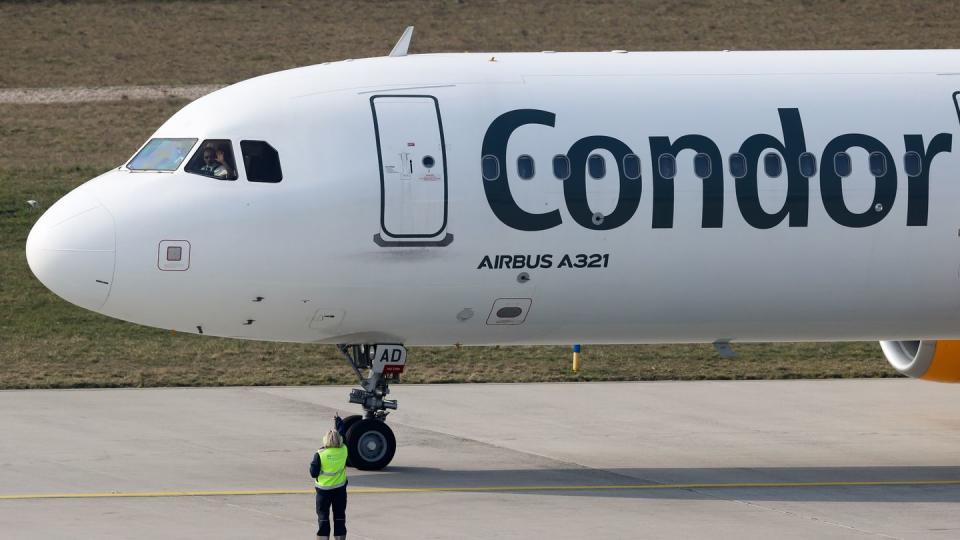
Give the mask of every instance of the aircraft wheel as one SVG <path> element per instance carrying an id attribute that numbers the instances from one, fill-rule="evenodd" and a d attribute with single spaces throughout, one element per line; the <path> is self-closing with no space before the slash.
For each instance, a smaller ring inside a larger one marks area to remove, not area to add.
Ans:
<path id="1" fill-rule="evenodd" d="M 363 415 L 351 415 L 343 418 L 343 434 L 344 444 L 346 441 L 346 435 L 351 427 L 357 422 L 363 419 Z M 347 466 L 353 466 L 348 452 Z"/>
<path id="2" fill-rule="evenodd" d="M 347 432 L 346 439 L 348 454 L 351 464 L 359 470 L 380 470 L 387 466 L 393 458 L 396 450 L 396 439 L 391 429 L 383 421 L 375 419 L 363 419 L 354 423 Z"/>

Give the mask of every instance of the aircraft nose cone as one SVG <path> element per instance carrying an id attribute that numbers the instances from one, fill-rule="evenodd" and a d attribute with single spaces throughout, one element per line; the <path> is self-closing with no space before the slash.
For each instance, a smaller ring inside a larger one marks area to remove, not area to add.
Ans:
<path id="1" fill-rule="evenodd" d="M 74 191 L 61 199 L 44 213 L 30 231 L 26 245 L 27 262 L 32 272 L 46 287 L 67 301 L 90 310 L 98 310 L 106 303 L 113 277 L 115 258 L 115 228 L 112 216 L 94 197 L 81 191 Z"/>

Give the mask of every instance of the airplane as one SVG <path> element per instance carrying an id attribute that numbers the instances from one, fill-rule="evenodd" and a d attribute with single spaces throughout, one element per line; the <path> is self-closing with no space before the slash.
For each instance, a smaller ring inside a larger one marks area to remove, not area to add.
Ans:
<path id="1" fill-rule="evenodd" d="M 269 74 L 228 86 L 190 103 L 164 123 L 127 162 L 81 185 L 51 206 L 33 226 L 25 247 L 29 266 L 45 287 L 77 306 L 138 324 L 208 336 L 336 345 L 361 382 L 348 398 L 365 412 L 345 418 L 350 464 L 360 469 L 379 470 L 391 463 L 398 443 L 385 418 L 398 404 L 386 396 L 406 364 L 408 346 L 562 344 L 707 343 L 878 340 L 889 363 L 906 376 L 948 382 L 960 381 L 960 153 L 960 51 L 780 51 L 408 54 L 412 26 L 387 57 L 332 62 Z"/>

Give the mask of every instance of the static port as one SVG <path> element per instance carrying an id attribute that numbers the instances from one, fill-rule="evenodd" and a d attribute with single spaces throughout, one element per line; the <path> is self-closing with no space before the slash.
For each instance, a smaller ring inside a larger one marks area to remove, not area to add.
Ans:
<path id="1" fill-rule="evenodd" d="M 521 315 L 523 310 L 519 307 L 513 306 L 508 306 L 497 310 L 496 315 L 499 318 L 505 319 L 510 318 L 515 318 Z"/>

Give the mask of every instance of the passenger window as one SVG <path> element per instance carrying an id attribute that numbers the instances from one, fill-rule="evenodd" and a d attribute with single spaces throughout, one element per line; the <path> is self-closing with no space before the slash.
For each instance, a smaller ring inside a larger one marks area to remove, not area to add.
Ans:
<path id="1" fill-rule="evenodd" d="M 241 141 L 240 144 L 247 180 L 253 182 L 277 183 L 282 180 L 282 172 L 278 152 L 270 145 L 263 141 Z"/>
<path id="2" fill-rule="evenodd" d="M 136 170 L 173 171 L 177 169 L 198 139 L 157 139 L 149 140 L 143 147 L 130 161 L 127 165 L 127 169 Z"/>
<path id="3" fill-rule="evenodd" d="M 593 154 L 588 159 L 588 170 L 591 177 L 595 179 L 602 179 L 605 175 L 605 159 L 601 155 Z"/>
<path id="4" fill-rule="evenodd" d="M 876 177 L 880 177 L 886 174 L 887 166 L 885 156 L 882 152 L 872 152 L 869 156 L 869 168 L 872 175 Z"/>
<path id="5" fill-rule="evenodd" d="M 852 163 L 849 154 L 844 152 L 840 152 L 834 155 L 834 167 L 836 174 L 842 177 L 848 177 L 852 172 Z"/>
<path id="6" fill-rule="evenodd" d="M 782 173 L 782 161 L 780 155 L 777 153 L 772 152 L 766 154 L 764 157 L 764 169 L 767 176 L 773 178 L 779 177 Z"/>
<path id="7" fill-rule="evenodd" d="M 735 153 L 730 155 L 729 160 L 729 166 L 732 177 L 739 179 L 745 177 L 747 173 L 747 161 L 745 156 L 740 153 Z"/>
<path id="8" fill-rule="evenodd" d="M 626 154 L 623 159 L 623 169 L 625 177 L 631 180 L 639 179 L 641 175 L 640 160 L 638 156 L 634 154 Z"/>
<path id="9" fill-rule="evenodd" d="M 492 155 L 486 155 L 482 157 L 481 165 L 482 171 L 482 175 L 485 180 L 491 181 L 496 180 L 499 176 L 499 161 L 497 157 Z"/>
<path id="10" fill-rule="evenodd" d="M 662 154 L 658 159 L 658 167 L 660 176 L 666 179 L 672 179 L 676 174 L 676 164 L 675 157 L 670 154 Z"/>
<path id="11" fill-rule="evenodd" d="M 227 140 L 205 140 L 190 160 L 185 168 L 186 172 L 223 180 L 237 180 L 237 172 L 231 142 Z"/>
<path id="12" fill-rule="evenodd" d="M 712 171 L 712 165 L 710 156 L 703 153 L 697 153 L 694 158 L 694 170 L 697 177 L 703 179 L 709 177 Z"/>
<path id="13" fill-rule="evenodd" d="M 816 175 L 817 165 L 816 157 L 811 153 L 805 152 L 799 155 L 799 169 L 801 176 L 809 178 Z"/>
<path id="14" fill-rule="evenodd" d="M 569 158 L 564 155 L 556 155 L 553 159 L 553 171 L 556 178 L 560 180 L 565 180 L 570 177 L 571 170 Z"/>
<path id="15" fill-rule="evenodd" d="M 518 176 L 522 179 L 527 180 L 533 178 L 535 170 L 534 165 L 534 161 L 532 157 L 528 155 L 521 155 L 517 161 Z"/>
<path id="16" fill-rule="evenodd" d="M 920 154 L 915 151 L 909 151 L 904 156 L 904 168 L 908 176 L 912 177 L 916 177 L 920 175 L 922 171 L 922 162 Z"/>

